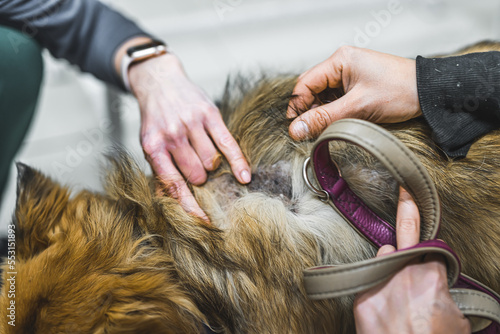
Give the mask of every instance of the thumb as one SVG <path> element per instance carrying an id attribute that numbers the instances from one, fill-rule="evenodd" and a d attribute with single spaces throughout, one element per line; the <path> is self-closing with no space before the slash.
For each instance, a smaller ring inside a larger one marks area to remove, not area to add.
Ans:
<path id="1" fill-rule="evenodd" d="M 350 93 L 349 93 L 330 103 L 316 107 L 302 114 L 291 123 L 289 130 L 290 137 L 295 140 L 303 140 L 317 137 L 325 129 L 334 122 L 340 119 L 349 117 L 355 114 L 356 112 L 351 101 Z"/>

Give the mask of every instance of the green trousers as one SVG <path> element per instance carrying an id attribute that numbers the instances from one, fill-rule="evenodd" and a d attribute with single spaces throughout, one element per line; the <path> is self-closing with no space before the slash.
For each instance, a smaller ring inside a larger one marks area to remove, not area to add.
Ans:
<path id="1" fill-rule="evenodd" d="M 8 176 L 9 170 L 15 155 L 22 143 L 29 126 L 36 107 L 43 74 L 43 64 L 40 46 L 31 38 L 16 30 L 0 26 L 0 201 Z"/>

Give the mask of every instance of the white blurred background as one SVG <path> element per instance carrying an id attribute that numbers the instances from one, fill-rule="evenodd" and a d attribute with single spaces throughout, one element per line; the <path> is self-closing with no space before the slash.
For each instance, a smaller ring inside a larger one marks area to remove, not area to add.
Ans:
<path id="1" fill-rule="evenodd" d="M 301 72 L 322 61 L 343 44 L 355 45 L 411 58 L 421 55 L 449 52 L 480 40 L 500 38 L 500 2 L 495 0 L 349 0 L 181 0 L 106 0 L 108 4 L 134 19 L 146 30 L 167 42 L 170 50 L 180 57 L 189 76 L 215 99 L 221 94 L 227 75 L 235 72 L 253 73 L 263 69 L 270 72 Z M 35 167 L 76 190 L 84 187 L 99 190 L 102 173 L 102 154 L 109 150 L 114 138 L 118 140 L 136 155 L 147 170 L 139 143 L 139 116 L 135 100 L 130 97 L 120 96 L 107 90 L 106 86 L 63 61 L 54 59 L 46 52 L 44 83 L 36 116 L 23 146 L 16 159 Z M 5 233 L 6 225 L 10 221 L 15 201 L 15 171 L 12 167 L 10 180 L 0 211 L 0 233 Z M 111 129 L 103 125 L 111 116 L 115 122 Z"/>

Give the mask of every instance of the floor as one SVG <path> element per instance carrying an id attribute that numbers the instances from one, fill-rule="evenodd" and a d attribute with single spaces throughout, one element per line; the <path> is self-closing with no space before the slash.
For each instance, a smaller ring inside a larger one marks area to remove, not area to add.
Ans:
<path id="1" fill-rule="evenodd" d="M 189 76 L 213 97 L 219 97 L 228 74 L 241 72 L 251 74 L 263 70 L 269 73 L 288 72 L 299 73 L 325 59 L 341 45 L 349 44 L 407 57 L 447 52 L 480 40 L 500 38 L 500 23 L 496 18 L 500 10 L 500 2 L 493 0 L 474 1 L 460 0 L 360 0 L 343 1 L 321 0 L 272 0 L 186 0 L 180 1 L 138 0 L 109 0 L 105 2 L 138 21 L 145 29 L 167 42 L 170 50 L 181 58 Z M 17 159 L 37 168 L 57 180 L 70 186 L 75 190 L 83 188 L 100 189 L 102 156 L 112 145 L 111 133 L 103 125 L 108 116 L 107 88 L 88 74 L 82 74 L 64 61 L 54 59 L 47 53 L 43 55 L 46 65 L 45 80 L 37 115 Z M 124 131 L 122 143 L 139 158 L 147 171 L 148 166 L 143 159 L 138 139 L 140 121 L 136 102 L 131 96 L 113 96 L 110 104 L 120 106 L 120 121 Z M 13 168 L 10 181 L 0 211 L 0 235 L 5 232 L 15 204 L 15 173 Z"/>

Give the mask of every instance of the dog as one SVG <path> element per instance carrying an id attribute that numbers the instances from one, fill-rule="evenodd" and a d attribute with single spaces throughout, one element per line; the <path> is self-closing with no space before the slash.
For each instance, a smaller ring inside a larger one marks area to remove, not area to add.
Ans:
<path id="1" fill-rule="evenodd" d="M 2 267 L 2 292 L 0 298 L 0 333 L 203 333 L 204 326 L 221 333 L 355 333 L 352 310 L 353 296 L 317 301 L 308 300 L 302 283 L 303 269 L 324 264 L 345 264 L 374 257 L 377 250 L 358 234 L 337 212 L 314 196 L 303 182 L 301 168 L 313 145 L 313 141 L 295 142 L 288 135 L 289 120 L 284 116 L 296 79 L 296 75 L 282 75 L 255 80 L 236 78 L 227 85 L 219 106 L 227 126 L 237 140 L 253 171 L 252 183 L 241 186 L 231 174 L 229 164 L 224 161 L 217 171 L 211 172 L 205 185 L 192 188 L 194 195 L 210 219 L 211 223 L 187 214 L 173 197 L 156 195 L 155 187 L 158 181 L 147 177 L 127 153 L 119 149 L 108 156 L 109 165 L 103 194 L 84 190 L 73 195 L 70 190 L 24 164 L 18 164 L 18 189 L 16 210 L 11 229 L 16 239 L 9 242 L 10 252 Z M 462 271 L 500 293 L 500 155 L 500 131 L 494 131 L 476 141 L 465 159 L 450 160 L 432 140 L 430 129 L 421 118 L 403 123 L 385 126 L 420 158 L 436 185 L 442 203 L 442 226 L 439 236 L 455 250 L 462 262 Z M 383 218 L 394 224 L 397 204 L 398 185 L 375 159 L 357 147 L 341 142 L 330 144 L 331 154 L 351 188 Z M 500 44 L 485 42 L 463 50 L 457 54 L 500 49 Z"/>

